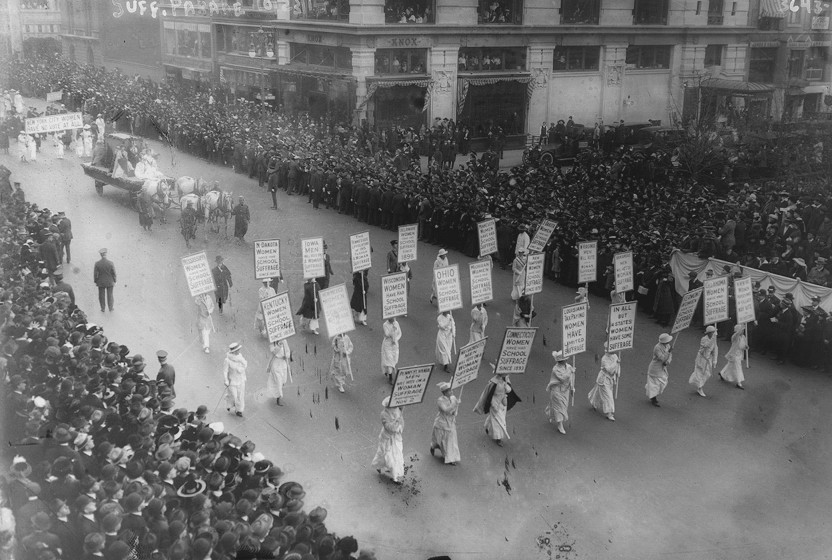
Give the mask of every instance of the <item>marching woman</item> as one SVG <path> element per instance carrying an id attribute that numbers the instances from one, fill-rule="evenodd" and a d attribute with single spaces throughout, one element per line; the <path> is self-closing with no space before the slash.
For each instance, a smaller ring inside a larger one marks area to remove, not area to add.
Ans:
<path id="1" fill-rule="evenodd" d="M 472 308 L 471 313 L 472 322 L 470 326 L 470 333 L 469 344 L 482 339 L 485 337 L 485 330 L 488 323 L 488 314 L 484 304 L 480 303 Z"/>
<path id="2" fill-rule="evenodd" d="M 383 324 L 383 332 L 384 336 L 381 349 L 381 364 L 383 373 L 387 378 L 390 384 L 394 384 L 394 377 L 396 374 L 397 363 L 399 358 L 399 341 L 402 335 L 401 330 L 397 321 L 394 317 L 390 317 Z"/>
<path id="3" fill-rule="evenodd" d="M 456 466 L 460 460 L 456 424 L 456 419 L 461 402 L 453 393 L 449 382 L 440 382 L 438 386 L 442 394 L 437 400 L 438 411 L 434 422 L 430 450 L 432 457 L 437 449 L 443 454 L 445 464 Z"/>
<path id="4" fill-rule="evenodd" d="M 28 136 L 27 141 L 28 155 L 29 161 L 33 162 L 37 160 L 38 145 L 38 141 L 35 136 Z"/>
<path id="5" fill-rule="evenodd" d="M 195 301 L 198 313 L 197 320 L 197 326 L 199 330 L 204 353 L 210 353 L 210 343 L 209 339 L 211 331 L 215 328 L 211 315 L 214 309 L 214 304 L 213 299 L 210 294 L 205 293 L 195 297 Z"/>
<path id="6" fill-rule="evenodd" d="M 64 151 L 65 147 L 61 137 L 63 131 L 53 133 L 53 147 L 55 148 L 57 159 L 64 159 Z"/>
<path id="7" fill-rule="evenodd" d="M 554 351 L 551 355 L 555 358 L 556 363 L 552 370 L 551 377 L 546 389 L 549 394 L 549 404 L 545 410 L 550 423 L 557 423 L 557 430 L 562 434 L 566 434 L 563 424 L 568 418 L 568 410 L 571 396 L 575 390 L 575 368 L 567 360 L 562 351 Z"/>
<path id="8" fill-rule="evenodd" d="M 610 421 L 615 421 L 614 414 L 615 405 L 614 400 L 614 388 L 620 376 L 620 359 L 617 353 L 608 352 L 608 342 L 604 342 L 604 354 L 601 360 L 601 369 L 597 376 L 595 385 L 589 393 L 588 396 L 591 407 L 595 410 L 600 409 Z"/>
<path id="9" fill-rule="evenodd" d="M 449 263 L 447 257 L 448 252 L 442 247 L 438 252 L 435 260 L 433 264 L 433 269 L 443 268 L 449 266 Z M 432 280 L 432 290 L 429 302 L 432 303 L 437 297 L 437 291 L 435 277 Z"/>
<path id="10" fill-rule="evenodd" d="M 27 162 L 28 150 L 28 135 L 26 135 L 25 131 L 21 130 L 17 138 L 17 143 L 19 158 L 19 160 L 23 162 Z"/>
<path id="11" fill-rule="evenodd" d="M 517 252 L 516 256 L 512 264 L 512 276 L 513 274 L 512 285 L 511 298 L 516 301 L 523 293 L 525 291 L 526 273 L 526 251 L 524 249 Z"/>
<path id="12" fill-rule="evenodd" d="M 366 294 L 368 290 L 368 270 L 361 271 L 354 272 L 352 280 L 353 284 L 353 293 L 350 302 L 354 321 L 367 326 L 367 313 Z"/>
<path id="13" fill-rule="evenodd" d="M 267 390 L 276 401 L 277 406 L 283 406 L 281 399 L 283 396 L 283 386 L 288 382 L 293 382 L 290 363 L 292 360 L 290 348 L 286 339 L 283 339 L 276 342 L 271 345 L 271 357 L 267 369 Z"/>
<path id="14" fill-rule="evenodd" d="M 304 296 L 300 307 L 296 314 L 301 316 L 301 329 L 305 332 L 311 332 L 316 335 L 318 335 L 319 322 L 318 318 L 320 315 L 320 302 L 317 296 L 318 291 L 318 287 L 314 278 L 309 278 L 304 285 Z"/>
<path id="15" fill-rule="evenodd" d="M 379 473 L 388 476 L 395 484 L 402 484 L 404 475 L 404 464 L 402 435 L 404 423 L 401 407 L 388 407 L 390 400 L 390 396 L 386 396 L 382 403 L 383 407 L 381 414 L 382 429 L 379 434 L 377 451 L 371 465 L 376 468 Z"/>
<path id="16" fill-rule="evenodd" d="M 87 158 L 92 157 L 93 145 L 93 137 L 90 128 L 91 128 L 89 124 L 85 124 L 82 131 L 80 135 L 82 147 L 82 155 Z"/>
<path id="17" fill-rule="evenodd" d="M 255 315 L 255 327 L 265 338 L 267 335 L 267 331 L 262 308 L 259 302 L 260 302 L 276 295 L 275 290 L 270 285 L 270 279 L 265 277 L 262 281 L 262 285 L 258 291 L 258 303 Z"/>
<path id="18" fill-rule="evenodd" d="M 744 354 L 748 347 L 744 324 L 738 324 L 734 326 L 734 331 L 731 341 L 731 346 L 728 352 L 725 356 L 728 362 L 719 373 L 720 378 L 725 381 L 735 383 L 736 388 L 744 389 L 743 383 L 744 379 L 744 375 L 742 367 L 742 361 Z"/>
<path id="19" fill-rule="evenodd" d="M 449 311 L 444 311 L 437 316 L 437 322 L 438 328 L 436 340 L 435 354 L 436 362 L 442 365 L 445 372 L 450 373 L 449 365 L 453 362 L 453 350 L 456 332 L 454 319 Z"/>
<path id="20" fill-rule="evenodd" d="M 694 370 L 689 379 L 689 383 L 695 387 L 698 395 L 706 397 L 703 389 L 704 385 L 711 376 L 717 361 L 718 355 L 716 333 L 716 326 L 710 325 L 706 328 L 705 335 L 701 338 L 699 349 L 696 356 Z"/>
<path id="21" fill-rule="evenodd" d="M 344 385 L 348 376 L 353 380 L 350 357 L 353 351 L 353 345 L 349 337 L 345 334 L 340 334 L 332 339 L 333 354 L 330 367 L 329 375 L 334 380 L 338 387 L 339 392 L 344 393 L 345 391 Z"/>
<path id="22" fill-rule="evenodd" d="M 486 415 L 484 426 L 486 433 L 490 435 L 497 445 L 502 446 L 502 439 L 510 439 L 507 429 L 506 414 L 520 399 L 513 390 L 507 378 L 508 373 L 500 373 L 493 376 L 479 398 L 474 412 Z M 492 372 L 496 368 L 492 363 Z"/>
<path id="23" fill-rule="evenodd" d="M 672 362 L 672 350 L 670 345 L 674 338 L 669 334 L 663 333 L 659 336 L 659 340 L 653 350 L 653 356 L 649 365 L 647 375 L 647 381 L 645 387 L 646 393 L 651 403 L 658 408 L 660 405 L 657 400 L 657 396 L 663 393 L 667 385 L 668 379 L 668 375 L 667 366 Z"/>

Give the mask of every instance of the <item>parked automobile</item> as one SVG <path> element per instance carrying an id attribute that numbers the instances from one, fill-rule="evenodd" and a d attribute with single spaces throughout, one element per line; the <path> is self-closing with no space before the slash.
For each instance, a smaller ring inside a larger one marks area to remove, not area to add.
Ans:
<path id="1" fill-rule="evenodd" d="M 632 150 L 651 153 L 657 150 L 671 150 L 677 146 L 684 140 L 685 132 L 683 129 L 661 126 L 648 126 L 637 130 L 633 136 Z"/>

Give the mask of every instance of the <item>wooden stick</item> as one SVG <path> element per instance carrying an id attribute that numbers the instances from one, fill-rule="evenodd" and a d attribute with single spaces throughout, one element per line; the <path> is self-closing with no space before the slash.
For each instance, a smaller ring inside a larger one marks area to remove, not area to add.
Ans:
<path id="1" fill-rule="evenodd" d="M 614 398 L 617 399 L 618 397 L 618 389 L 620 373 L 621 357 L 619 353 L 619 374 L 617 377 L 616 375 L 614 393 L 615 391 Z"/>
<path id="2" fill-rule="evenodd" d="M 573 383 L 571 397 L 571 406 L 574 406 L 574 397 L 575 391 L 574 376 L 574 372 L 573 375 Z M 572 358 L 572 362 L 573 370 L 575 367 L 575 356 L 573 353 Z"/>
<path id="3" fill-rule="evenodd" d="M 745 352 L 746 368 L 750 368 L 749 358 L 750 354 L 749 350 L 750 348 L 750 334 L 748 330 L 748 323 L 745 323 L 744 327 L 746 338 L 746 347 Z"/>

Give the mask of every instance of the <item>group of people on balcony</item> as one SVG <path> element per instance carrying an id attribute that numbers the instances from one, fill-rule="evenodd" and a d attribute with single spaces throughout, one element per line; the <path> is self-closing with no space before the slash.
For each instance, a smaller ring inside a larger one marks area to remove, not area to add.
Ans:
<path id="1" fill-rule="evenodd" d="M 497 0 L 493 0 L 481 11 L 479 19 L 480 23 L 513 23 L 513 16 L 511 6 Z"/>
<path id="2" fill-rule="evenodd" d="M 389 2 L 385 4 L 385 22 L 390 23 L 411 24 L 434 23 L 434 15 L 431 2 L 415 1 L 407 2 L 399 0 L 397 1 Z"/>

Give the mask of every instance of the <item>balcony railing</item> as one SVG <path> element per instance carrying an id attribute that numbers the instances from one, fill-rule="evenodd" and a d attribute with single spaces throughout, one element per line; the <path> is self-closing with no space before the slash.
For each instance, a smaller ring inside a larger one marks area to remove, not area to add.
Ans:
<path id="1" fill-rule="evenodd" d="M 823 80 L 823 68 L 806 68 L 804 76 L 806 80 Z"/>
<path id="2" fill-rule="evenodd" d="M 724 15 L 721 13 L 709 13 L 707 20 L 707 25 L 723 25 L 724 19 Z"/>

